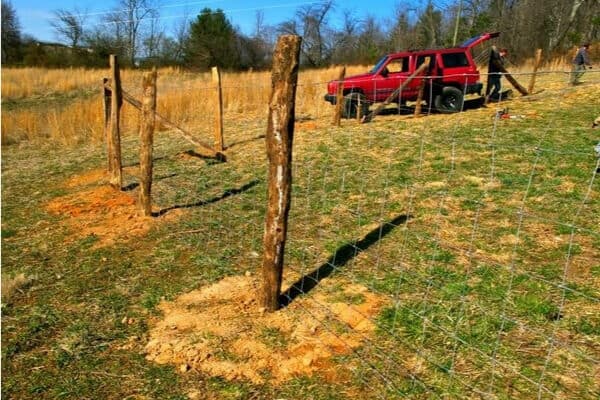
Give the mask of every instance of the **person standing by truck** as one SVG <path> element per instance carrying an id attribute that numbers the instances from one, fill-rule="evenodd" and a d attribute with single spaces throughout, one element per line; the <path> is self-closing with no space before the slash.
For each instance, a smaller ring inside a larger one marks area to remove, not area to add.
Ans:
<path id="1" fill-rule="evenodd" d="M 589 50 L 589 43 L 584 43 L 578 50 L 572 62 L 573 66 L 571 74 L 571 78 L 570 82 L 572 86 L 580 83 L 579 78 L 585 73 L 586 67 L 592 68 L 588 52 Z"/>
<path id="2" fill-rule="evenodd" d="M 498 51 L 496 47 L 492 45 L 488 67 L 488 81 L 486 89 L 486 103 L 493 99 L 495 100 L 499 99 L 501 88 L 501 75 L 505 70 L 504 66 L 505 64 L 505 58 L 508 52 L 506 48 L 503 48 Z"/>

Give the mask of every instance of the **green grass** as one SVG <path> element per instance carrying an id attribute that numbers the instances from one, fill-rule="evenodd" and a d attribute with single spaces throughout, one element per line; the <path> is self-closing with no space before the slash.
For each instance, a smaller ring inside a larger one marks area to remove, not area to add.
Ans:
<path id="1" fill-rule="evenodd" d="M 490 136 L 493 122 L 485 111 L 475 110 L 456 116 L 432 116 L 414 120 L 387 115 L 366 126 L 344 121 L 344 127 L 296 133 L 293 197 L 286 257 L 286 271 L 310 272 L 339 251 L 344 259 L 329 278 L 340 283 L 327 295 L 334 301 L 361 307 L 366 296 L 346 291 L 343 282 L 355 281 L 389 300 L 374 319 L 378 330 L 353 353 L 332 358 L 335 367 L 345 373 L 337 382 L 318 375 L 297 377 L 281 384 L 232 382 L 190 371 L 184 374 L 173 365 L 156 365 L 142 357 L 150 325 L 161 315 L 157 304 L 228 276 L 260 271 L 266 191 L 264 142 L 252 141 L 231 150 L 227 164 L 177 156 L 191 147 L 179 138 L 163 133 L 156 137 L 154 203 L 174 218 L 166 218 L 146 235 L 101 248 L 98 235 L 79 237 L 65 226 L 63 217 L 48 214 L 43 206 L 53 199 L 82 189 L 64 186 L 65 179 L 105 166 L 102 147 L 89 145 L 61 148 L 31 143 L 2 148 L 2 278 L 22 273 L 37 278 L 2 305 L 2 396 L 13 399 L 149 398 L 154 399 L 184 399 L 195 390 L 207 399 L 297 398 L 318 399 L 375 398 L 473 398 L 477 390 L 490 391 L 499 399 L 527 399 L 534 395 L 545 364 L 544 387 L 563 398 L 597 398 L 600 388 L 592 378 L 593 361 L 600 358 L 598 318 L 591 313 L 600 298 L 598 253 L 598 182 L 578 215 L 593 172 L 592 134 L 584 130 L 598 105 L 587 102 L 555 111 L 556 100 L 515 104 L 538 110 L 543 120 L 500 121 L 495 131 L 494 185 L 486 186 L 491 170 Z M 292 339 L 275 328 L 265 328 L 258 339 L 273 349 L 285 348 Z M 137 135 L 129 135 L 122 141 L 125 165 L 137 162 Z M 344 335 L 350 327 L 330 316 L 324 323 L 330 332 Z M 263 132 L 258 124 L 239 134 L 254 138 Z M 569 273 L 563 283 L 566 255 L 572 256 Z M 218 354 L 224 360 L 235 356 L 222 348 Z M 560 340 L 547 358 L 551 338 Z M 397 226 L 385 231 L 381 228 L 395 219 Z M 127 175 L 126 184 L 135 183 L 135 177 Z M 519 226 L 520 209 L 527 213 Z M 454 140 L 456 160 L 449 150 Z M 574 190 L 561 188 L 567 180 Z M 361 248 L 349 253 L 349 244 Z"/>

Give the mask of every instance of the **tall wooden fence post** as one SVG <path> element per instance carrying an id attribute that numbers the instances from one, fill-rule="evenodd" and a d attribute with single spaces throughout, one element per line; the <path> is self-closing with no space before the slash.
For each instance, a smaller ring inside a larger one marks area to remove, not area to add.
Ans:
<path id="1" fill-rule="evenodd" d="M 542 53 L 542 49 L 537 49 L 536 52 L 535 58 L 535 62 L 532 75 L 530 81 L 528 89 L 529 94 L 533 93 L 534 88 L 536 79 L 537 72 L 540 66 L 541 62 Z"/>
<path id="2" fill-rule="evenodd" d="M 341 126 L 341 120 L 342 108 L 344 105 L 344 98 L 343 94 L 344 86 L 344 81 L 346 68 L 342 67 L 339 74 L 338 80 L 338 84 L 336 96 L 336 104 L 333 124 L 338 127 Z"/>
<path id="3" fill-rule="evenodd" d="M 291 169 L 293 136 L 295 117 L 295 99 L 298 74 L 301 37 L 293 35 L 284 35 L 279 38 L 273 56 L 272 83 L 272 90 L 269 105 L 268 123 L 266 137 L 266 146 L 269 163 L 268 172 L 267 210 L 265 220 L 265 228 L 263 242 L 264 248 L 262 268 L 263 281 L 262 290 L 262 305 L 268 312 L 276 311 L 280 305 L 279 299 L 282 281 L 284 254 L 287 231 L 287 222 L 291 197 L 291 182 L 292 178 Z"/>
<path id="4" fill-rule="evenodd" d="M 221 76 L 220 71 L 218 67 L 212 67 L 212 80 L 216 90 L 215 102 L 217 107 L 217 110 L 215 118 L 215 129 L 214 133 L 215 137 L 215 150 L 218 152 L 222 152 L 224 149 L 223 126 L 223 106 L 222 95 Z"/>
<path id="5" fill-rule="evenodd" d="M 103 139 L 106 143 L 107 157 L 107 169 L 109 172 L 112 170 L 111 153 L 112 155 L 111 141 L 109 137 L 110 133 L 109 126 L 111 115 L 111 91 L 106 86 L 109 80 L 108 78 L 103 78 L 102 92 L 103 104 Z"/>
<path id="6" fill-rule="evenodd" d="M 153 137 L 155 125 L 156 97 L 156 88 L 157 72 L 155 67 L 151 72 L 143 74 L 143 93 L 141 114 L 140 135 L 141 148 L 140 149 L 140 181 L 139 204 L 142 215 L 147 216 L 151 216 L 152 212 L 151 203 L 151 191 L 153 163 Z"/>
<path id="7" fill-rule="evenodd" d="M 120 132 L 120 109 L 122 105 L 122 97 L 120 75 L 118 61 L 116 55 L 110 55 L 111 81 L 112 94 L 111 97 L 111 105 L 109 147 L 111 151 L 109 155 L 111 168 L 109 168 L 110 175 L 109 182 L 112 186 L 120 190 L 122 186 L 122 172 L 121 155 Z"/>
<path id="8" fill-rule="evenodd" d="M 414 116 L 418 118 L 421 114 L 422 108 L 422 103 L 426 81 L 426 80 L 427 79 L 423 78 L 420 84 L 414 112 Z"/>

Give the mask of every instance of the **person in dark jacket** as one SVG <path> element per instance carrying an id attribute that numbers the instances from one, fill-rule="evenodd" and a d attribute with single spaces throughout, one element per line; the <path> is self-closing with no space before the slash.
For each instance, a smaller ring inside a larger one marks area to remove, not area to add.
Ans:
<path id="1" fill-rule="evenodd" d="M 571 78 L 570 83 L 573 85 L 579 84 L 581 82 L 579 80 L 584 73 L 587 67 L 592 68 L 588 52 L 589 48 L 589 43 L 584 43 L 578 50 L 572 62 L 573 66 L 571 74 Z"/>
<path id="2" fill-rule="evenodd" d="M 504 66 L 505 64 L 505 58 L 507 54 L 507 49 L 503 48 L 498 51 L 494 45 L 491 51 L 488 67 L 488 83 L 486 89 L 486 102 L 492 99 L 498 99 L 501 91 L 501 75 L 505 70 Z"/>

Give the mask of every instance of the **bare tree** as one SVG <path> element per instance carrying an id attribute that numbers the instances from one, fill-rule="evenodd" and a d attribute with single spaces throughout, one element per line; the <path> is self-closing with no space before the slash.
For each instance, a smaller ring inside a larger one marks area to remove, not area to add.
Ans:
<path id="1" fill-rule="evenodd" d="M 327 40 L 331 36 L 327 24 L 327 18 L 329 13 L 333 8 L 333 0 L 327 0 L 316 4 L 312 4 L 301 7 L 297 12 L 294 19 L 286 21 L 279 25 L 279 32 L 283 34 L 288 34 L 299 35 L 303 37 L 301 50 L 301 54 L 305 62 L 312 66 L 320 66 L 326 63 L 331 55 L 331 46 Z"/>
<path id="2" fill-rule="evenodd" d="M 2 0 L 1 5 L 1 59 L 2 63 L 17 61 L 20 55 L 21 37 L 21 31 L 19 22 L 15 10 L 10 1 L 6 0 Z"/>
<path id="3" fill-rule="evenodd" d="M 51 20 L 50 24 L 56 32 L 59 39 L 64 39 L 73 49 L 79 46 L 84 36 L 84 32 L 85 14 L 80 12 L 76 8 L 73 12 L 62 9 L 58 9 L 53 12 L 54 16 Z"/>
<path id="4" fill-rule="evenodd" d="M 135 64 L 135 58 L 138 54 L 142 23 L 147 20 L 157 17 L 157 10 L 151 0 L 119 0 L 117 7 L 114 11 L 106 16 L 105 20 L 109 23 L 114 24 L 115 38 L 125 46 L 125 53 L 129 62 L 133 65 Z"/>

